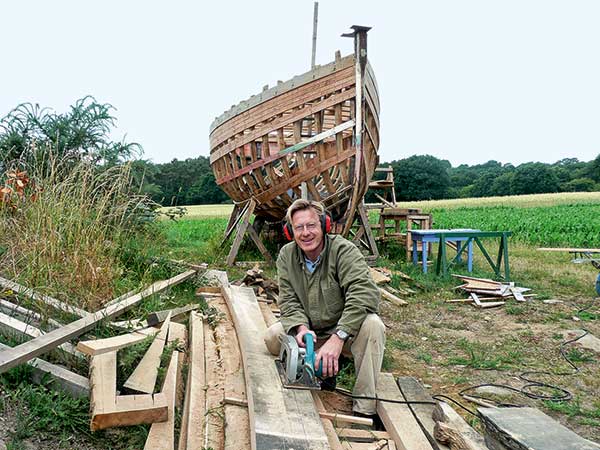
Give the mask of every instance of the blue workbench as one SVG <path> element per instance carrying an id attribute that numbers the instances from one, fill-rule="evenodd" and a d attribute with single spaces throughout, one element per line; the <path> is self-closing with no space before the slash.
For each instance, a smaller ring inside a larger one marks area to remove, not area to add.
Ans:
<path id="1" fill-rule="evenodd" d="M 418 242 L 422 242 L 422 255 L 421 259 L 424 273 L 427 273 L 427 260 L 429 244 L 438 243 L 438 253 L 436 261 L 436 274 L 446 274 L 449 265 L 446 259 L 446 242 L 455 242 L 457 249 L 457 255 L 450 263 L 460 262 L 465 249 L 467 249 L 467 261 L 468 271 L 472 272 L 473 252 L 473 243 L 475 243 L 478 247 L 495 273 L 497 277 L 503 277 L 505 281 L 509 281 L 510 277 L 510 271 L 508 257 L 508 238 L 512 233 L 509 231 L 483 231 L 471 229 L 434 229 L 430 230 L 411 230 L 413 246 L 412 250 L 413 264 L 418 265 Z M 481 241 L 482 238 L 500 238 L 500 243 L 497 258 L 494 263 Z M 499 272 L 503 263 L 504 267 L 504 275 Z"/>

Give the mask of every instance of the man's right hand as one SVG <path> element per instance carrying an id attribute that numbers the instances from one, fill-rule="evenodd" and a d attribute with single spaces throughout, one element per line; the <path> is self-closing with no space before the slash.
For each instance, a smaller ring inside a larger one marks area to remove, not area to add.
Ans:
<path id="1" fill-rule="evenodd" d="M 313 341 L 316 345 L 317 337 L 316 339 L 316 334 L 307 327 L 304 325 L 299 325 L 297 329 L 297 333 L 295 337 L 297 342 L 300 347 L 304 348 L 305 346 L 304 339 L 304 335 L 308 333 L 312 335 L 313 337 Z"/>

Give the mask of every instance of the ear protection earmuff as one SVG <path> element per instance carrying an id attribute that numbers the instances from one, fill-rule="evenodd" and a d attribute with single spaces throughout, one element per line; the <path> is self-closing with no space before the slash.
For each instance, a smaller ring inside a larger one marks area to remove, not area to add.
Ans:
<path id="1" fill-rule="evenodd" d="M 331 218 L 327 213 L 320 217 L 321 227 L 324 235 L 330 232 L 332 227 Z M 285 237 L 288 241 L 293 241 L 294 237 L 293 230 L 291 224 L 286 221 L 283 227 L 283 233 Z"/>

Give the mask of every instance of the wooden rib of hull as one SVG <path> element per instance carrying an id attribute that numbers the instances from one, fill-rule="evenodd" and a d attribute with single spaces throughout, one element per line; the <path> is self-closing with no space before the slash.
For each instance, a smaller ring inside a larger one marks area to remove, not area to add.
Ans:
<path id="1" fill-rule="evenodd" d="M 379 145 L 379 99 L 377 86 L 372 68 L 367 64 L 364 79 L 362 114 L 363 154 L 360 171 L 356 171 L 353 132 L 356 96 L 354 55 L 349 55 L 280 84 L 235 106 L 214 121 L 211 126 L 210 141 L 211 150 L 210 161 L 217 182 L 235 203 L 243 203 L 253 198 L 258 202 L 254 213 L 270 221 L 282 220 L 289 205 L 300 196 L 300 185 L 306 183 L 309 199 L 323 201 L 335 221 L 344 221 L 353 195 L 362 198 L 378 162 L 377 150 Z M 360 173 L 359 180 L 355 179 L 356 173 Z"/>

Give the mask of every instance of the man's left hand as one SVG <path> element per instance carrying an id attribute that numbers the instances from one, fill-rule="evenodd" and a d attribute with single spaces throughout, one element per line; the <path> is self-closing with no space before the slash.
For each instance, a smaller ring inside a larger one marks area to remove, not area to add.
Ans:
<path id="1" fill-rule="evenodd" d="M 322 373 L 323 377 L 331 377 L 337 375 L 339 368 L 339 357 L 342 351 L 344 345 L 344 341 L 334 334 L 320 347 L 316 355 L 315 369 L 318 370 L 322 363 Z"/>

